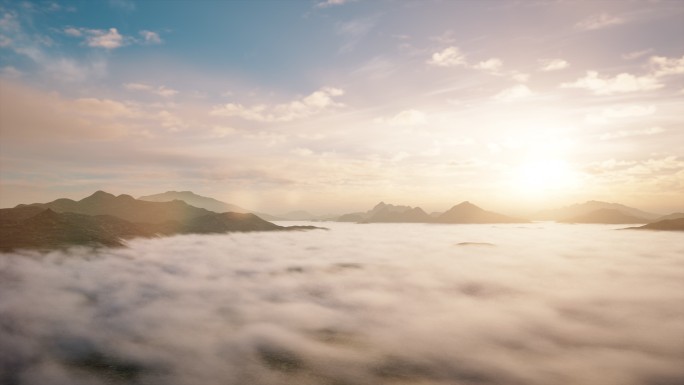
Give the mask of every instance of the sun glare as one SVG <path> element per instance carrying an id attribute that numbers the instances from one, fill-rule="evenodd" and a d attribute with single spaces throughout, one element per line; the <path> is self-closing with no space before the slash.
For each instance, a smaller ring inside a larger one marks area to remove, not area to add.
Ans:
<path id="1" fill-rule="evenodd" d="M 537 159 L 533 160 L 529 160 L 519 166 L 514 173 L 512 183 L 517 190 L 523 193 L 530 194 L 546 194 L 551 192 L 564 190 L 576 186 L 578 182 L 577 173 L 565 161 L 556 159 Z"/>

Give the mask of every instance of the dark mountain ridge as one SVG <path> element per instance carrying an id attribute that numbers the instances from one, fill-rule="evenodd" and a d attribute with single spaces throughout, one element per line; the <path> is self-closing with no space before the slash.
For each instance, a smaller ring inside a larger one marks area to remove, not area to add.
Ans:
<path id="1" fill-rule="evenodd" d="M 44 204 L 19 205 L 14 208 L 0 210 L 0 251 L 7 251 L 15 249 L 47 249 L 77 245 L 124 246 L 124 239 L 182 234 L 201 234 L 256 231 L 280 231 L 317 229 L 312 226 L 297 226 L 285 227 L 276 225 L 250 213 L 238 213 L 232 212 L 218 213 L 191 206 L 184 202 L 177 200 L 169 202 L 150 202 L 137 200 L 128 195 L 115 196 L 104 191 L 99 191 L 79 201 L 60 199 Z"/>

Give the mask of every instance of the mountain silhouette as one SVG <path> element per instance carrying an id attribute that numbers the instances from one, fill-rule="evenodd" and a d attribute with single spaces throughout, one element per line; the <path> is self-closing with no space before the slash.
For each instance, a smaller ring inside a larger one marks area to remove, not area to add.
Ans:
<path id="1" fill-rule="evenodd" d="M 370 210 L 366 212 L 361 212 L 346 214 L 339 217 L 336 221 L 345 222 L 383 223 L 402 223 L 406 222 L 413 223 L 425 223 L 430 222 L 431 218 L 421 208 L 417 207 L 413 208 L 409 206 L 397 206 L 380 202 Z"/>
<path id="2" fill-rule="evenodd" d="M 469 202 L 464 202 L 443 213 L 432 215 L 428 214 L 419 207 L 413 208 L 409 206 L 397 206 L 381 202 L 372 209 L 364 213 L 352 213 L 343 215 L 338 218 L 338 221 L 347 222 L 388 223 L 444 223 L 465 224 L 469 223 L 473 224 L 484 223 L 522 223 L 527 221 L 523 219 L 509 217 L 504 215 L 486 211 Z"/>
<path id="3" fill-rule="evenodd" d="M 675 212 L 677 213 L 674 213 L 662 216 L 650 222 L 657 222 L 665 220 L 674 219 L 684 218 L 684 213 L 680 212 Z"/>
<path id="4" fill-rule="evenodd" d="M 160 223 L 170 221 L 184 222 L 192 218 L 203 216 L 213 212 L 192 206 L 180 200 L 176 200 L 168 202 L 152 202 L 137 200 L 129 195 L 124 194 L 117 196 L 102 191 L 98 191 L 93 194 L 79 201 L 75 201 L 68 199 L 58 199 L 48 203 L 30 205 L 35 207 L 48 208 L 57 212 L 68 212 L 89 215 L 112 215 L 131 222 L 150 223 Z"/>
<path id="5" fill-rule="evenodd" d="M 0 250 L 5 251 L 23 248 L 32 248 L 45 249 L 78 245 L 122 246 L 125 239 L 180 234 L 200 234 L 257 231 L 281 231 L 317 229 L 312 226 L 279 226 L 250 213 L 237 213 L 233 212 L 217 213 L 200 208 L 193 207 L 182 201 L 177 200 L 169 202 L 152 202 L 137 200 L 128 195 L 115 196 L 104 191 L 99 191 L 79 201 L 60 199 L 44 204 L 19 205 L 14 208 L 0 210 Z"/>
<path id="6" fill-rule="evenodd" d="M 487 211 L 467 201 L 465 201 L 453 207 L 435 218 L 435 222 L 442 223 L 480 224 L 489 223 L 524 223 L 529 221 L 523 219 L 511 217 L 493 212 Z"/>
<path id="7" fill-rule="evenodd" d="M 220 201 L 213 198 L 198 195 L 190 191 L 168 191 L 164 193 L 138 197 L 139 200 L 154 202 L 169 202 L 175 200 L 181 200 L 192 206 L 219 213 L 228 212 L 246 213 L 250 211 L 236 205 Z"/>
<path id="8" fill-rule="evenodd" d="M 192 206 L 205 209 L 217 213 L 229 212 L 244 213 L 252 213 L 266 220 L 282 220 L 283 218 L 264 213 L 260 213 L 245 209 L 239 206 L 221 201 L 210 197 L 201 196 L 190 191 L 168 191 L 164 193 L 138 197 L 139 200 L 154 202 L 170 202 L 176 200 L 182 201 Z"/>
<path id="9" fill-rule="evenodd" d="M 619 211 L 626 215 L 649 220 L 654 220 L 660 216 L 659 214 L 650 213 L 631 207 L 616 203 L 612 203 L 592 200 L 582 203 L 568 206 L 556 209 L 542 210 L 535 214 L 532 218 L 539 220 L 552 220 L 562 222 L 566 222 L 571 219 L 582 216 L 601 209 L 609 209 Z"/>
<path id="10" fill-rule="evenodd" d="M 663 220 L 647 224 L 643 226 L 637 227 L 631 227 L 627 229 L 642 230 L 651 230 L 674 231 L 684 231 L 684 218 L 677 218 L 675 219 L 671 219 Z"/>
<path id="11" fill-rule="evenodd" d="M 575 223 L 598 224 L 620 224 L 643 223 L 648 223 L 646 219 L 626 214 L 620 210 L 614 209 L 599 209 L 585 214 L 559 221 L 565 223 Z"/>

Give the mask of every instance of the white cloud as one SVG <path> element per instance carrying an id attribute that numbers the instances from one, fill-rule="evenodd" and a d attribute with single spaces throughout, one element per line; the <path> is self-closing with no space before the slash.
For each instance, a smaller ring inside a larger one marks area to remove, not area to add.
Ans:
<path id="1" fill-rule="evenodd" d="M 66 28 L 63 31 L 66 35 L 74 37 L 79 37 L 83 34 L 81 30 L 76 28 L 70 27 Z"/>
<path id="2" fill-rule="evenodd" d="M 160 44 L 163 42 L 162 41 L 158 33 L 151 31 L 145 30 L 143 30 L 138 33 L 143 37 L 143 43 L 148 44 Z"/>
<path id="3" fill-rule="evenodd" d="M 508 102 L 512 101 L 526 98 L 534 94 L 526 85 L 519 84 L 510 88 L 503 90 L 494 96 L 493 99 L 499 101 Z"/>
<path id="4" fill-rule="evenodd" d="M 325 223 L 332 231 L 220 234 L 132 240 L 129 248 L 96 250 L 77 248 L 46 253 L 20 252 L 2 255 L 0 287 L 4 325 L 0 330 L 0 362 L 25 384 L 109 384 L 122 377 L 121 383 L 262 385 L 283 384 L 554 384 L 676 384 L 681 377 L 684 275 L 678 235 L 612 230 L 608 227 L 540 224 L 504 226 L 360 225 Z M 489 242 L 493 246 L 455 246 L 462 242 Z"/>
<path id="5" fill-rule="evenodd" d="M 564 69 L 569 67 L 569 63 L 566 61 L 562 59 L 546 59 L 548 60 L 544 60 L 540 61 L 541 68 L 540 69 L 547 72 L 550 71 L 555 71 Z"/>
<path id="6" fill-rule="evenodd" d="M 399 112 L 395 115 L 388 118 L 381 117 L 376 119 L 375 122 L 380 123 L 384 123 L 395 126 L 408 126 L 423 125 L 428 123 L 428 120 L 426 114 L 420 111 L 414 109 L 410 109 Z"/>
<path id="7" fill-rule="evenodd" d="M 169 88 L 165 86 L 159 86 L 155 87 L 147 84 L 141 83 L 127 83 L 123 86 L 129 90 L 146 92 L 167 98 L 172 97 L 179 93 L 179 91 Z"/>
<path id="8" fill-rule="evenodd" d="M 124 43 L 124 37 L 120 34 L 116 28 L 111 28 L 107 31 L 101 30 L 87 30 L 88 34 L 86 41 L 87 45 L 91 47 L 96 47 L 108 49 L 113 49 L 121 47 Z"/>
<path id="9" fill-rule="evenodd" d="M 600 136 L 600 140 L 606 140 L 622 138 L 626 137 L 639 136 L 645 136 L 658 134 L 664 132 L 665 130 L 658 126 L 648 128 L 639 130 L 621 130 L 619 131 L 606 133 Z"/>
<path id="10" fill-rule="evenodd" d="M 658 77 L 662 76 L 680 74 L 684 74 L 684 55 L 680 58 L 670 58 L 658 56 L 654 56 L 650 58 L 650 63 L 654 68 L 654 75 Z"/>
<path id="11" fill-rule="evenodd" d="M 641 76 L 637 76 L 627 73 L 621 73 L 614 77 L 608 77 L 600 78 L 597 71 L 587 71 L 586 76 L 578 79 L 574 82 L 570 83 L 562 83 L 560 88 L 572 88 L 585 89 L 591 91 L 595 94 L 600 95 L 608 95 L 618 93 L 622 93 L 653 90 L 658 89 L 663 87 L 656 77 L 649 75 Z"/>
<path id="12" fill-rule="evenodd" d="M 479 70 L 486 71 L 492 73 L 498 73 L 501 68 L 502 68 L 503 64 L 502 60 L 498 58 L 490 58 L 490 59 L 480 62 L 472 67 Z"/>
<path id="13" fill-rule="evenodd" d="M 626 21 L 622 18 L 604 13 L 600 13 L 602 14 L 593 15 L 579 22 L 575 26 L 575 28 L 581 30 L 593 30 L 602 29 L 611 26 L 622 24 Z"/>
<path id="14" fill-rule="evenodd" d="M 317 114 L 329 109 L 343 106 L 343 104 L 336 102 L 333 98 L 343 95 L 344 91 L 338 88 L 324 87 L 303 98 L 286 103 L 269 106 L 263 104 L 251 106 L 243 106 L 242 104 L 230 103 L 221 106 L 217 106 L 212 109 L 210 114 L 216 116 L 235 117 L 239 117 L 246 120 L 265 122 L 290 121 L 307 117 Z"/>
<path id="15" fill-rule="evenodd" d="M 656 111 L 656 107 L 653 105 L 631 105 L 625 106 L 607 108 L 598 113 L 586 115 L 586 121 L 590 123 L 601 124 L 610 123 L 612 120 L 619 119 L 641 117 L 652 115 Z"/>
<path id="16" fill-rule="evenodd" d="M 431 59 L 426 62 L 431 65 L 443 67 L 450 67 L 460 65 L 466 65 L 465 57 L 458 47 L 452 46 L 438 52 L 434 53 L 431 58 Z"/>

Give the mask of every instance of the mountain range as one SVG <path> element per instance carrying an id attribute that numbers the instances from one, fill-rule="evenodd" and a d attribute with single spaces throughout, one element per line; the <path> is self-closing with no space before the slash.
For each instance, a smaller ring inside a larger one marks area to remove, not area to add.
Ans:
<path id="1" fill-rule="evenodd" d="M 632 218 L 639 218 L 642 222 L 635 223 L 646 223 L 658 219 L 661 215 L 644 211 L 631 207 L 616 203 L 612 203 L 592 200 L 583 203 L 571 205 L 556 209 L 544 210 L 537 212 L 532 218 L 536 220 L 551 220 L 561 222 L 571 222 L 576 218 L 580 218 L 593 212 L 600 210 L 612 210 L 620 212 Z M 600 213 L 593 216 L 599 220 L 601 216 Z M 605 223 L 603 222 L 582 222 L 585 223 Z M 622 222 L 625 223 L 633 223 L 631 222 Z"/>
<path id="2" fill-rule="evenodd" d="M 139 200 L 155 202 L 170 202 L 175 200 L 179 200 L 195 207 L 201 208 L 218 213 L 227 212 L 248 213 L 252 213 L 263 219 L 270 221 L 303 221 L 322 220 L 329 219 L 332 215 L 318 216 L 303 210 L 298 210 L 276 215 L 249 210 L 236 205 L 220 201 L 216 199 L 199 195 L 189 191 L 166 191 L 168 192 L 138 197 Z"/>
<path id="3" fill-rule="evenodd" d="M 4 251 L 22 248 L 32 248 L 45 249 L 75 245 L 93 245 L 120 246 L 124 244 L 123 240 L 138 237 L 146 237 L 179 234 L 198 234 L 253 231 L 275 231 L 313 229 L 317 227 L 310 226 L 279 226 L 250 213 L 238 213 L 234 212 L 216 213 L 205 209 L 192 206 L 180 200 L 168 202 L 153 202 L 138 200 L 124 194 L 117 196 L 102 191 L 98 191 L 93 194 L 78 201 L 67 199 L 58 199 L 52 202 L 18 206 L 14 208 L 0 209 L 0 250 Z"/>
<path id="4" fill-rule="evenodd" d="M 446 212 L 435 215 L 427 214 L 421 207 L 397 206 L 381 202 L 367 212 L 360 212 L 347 214 L 340 216 L 337 220 L 343 222 L 382 223 L 450 223 L 457 224 L 500 223 L 523 223 L 528 221 L 524 219 L 516 218 L 484 210 L 477 206 L 467 201 L 454 206 Z"/>

